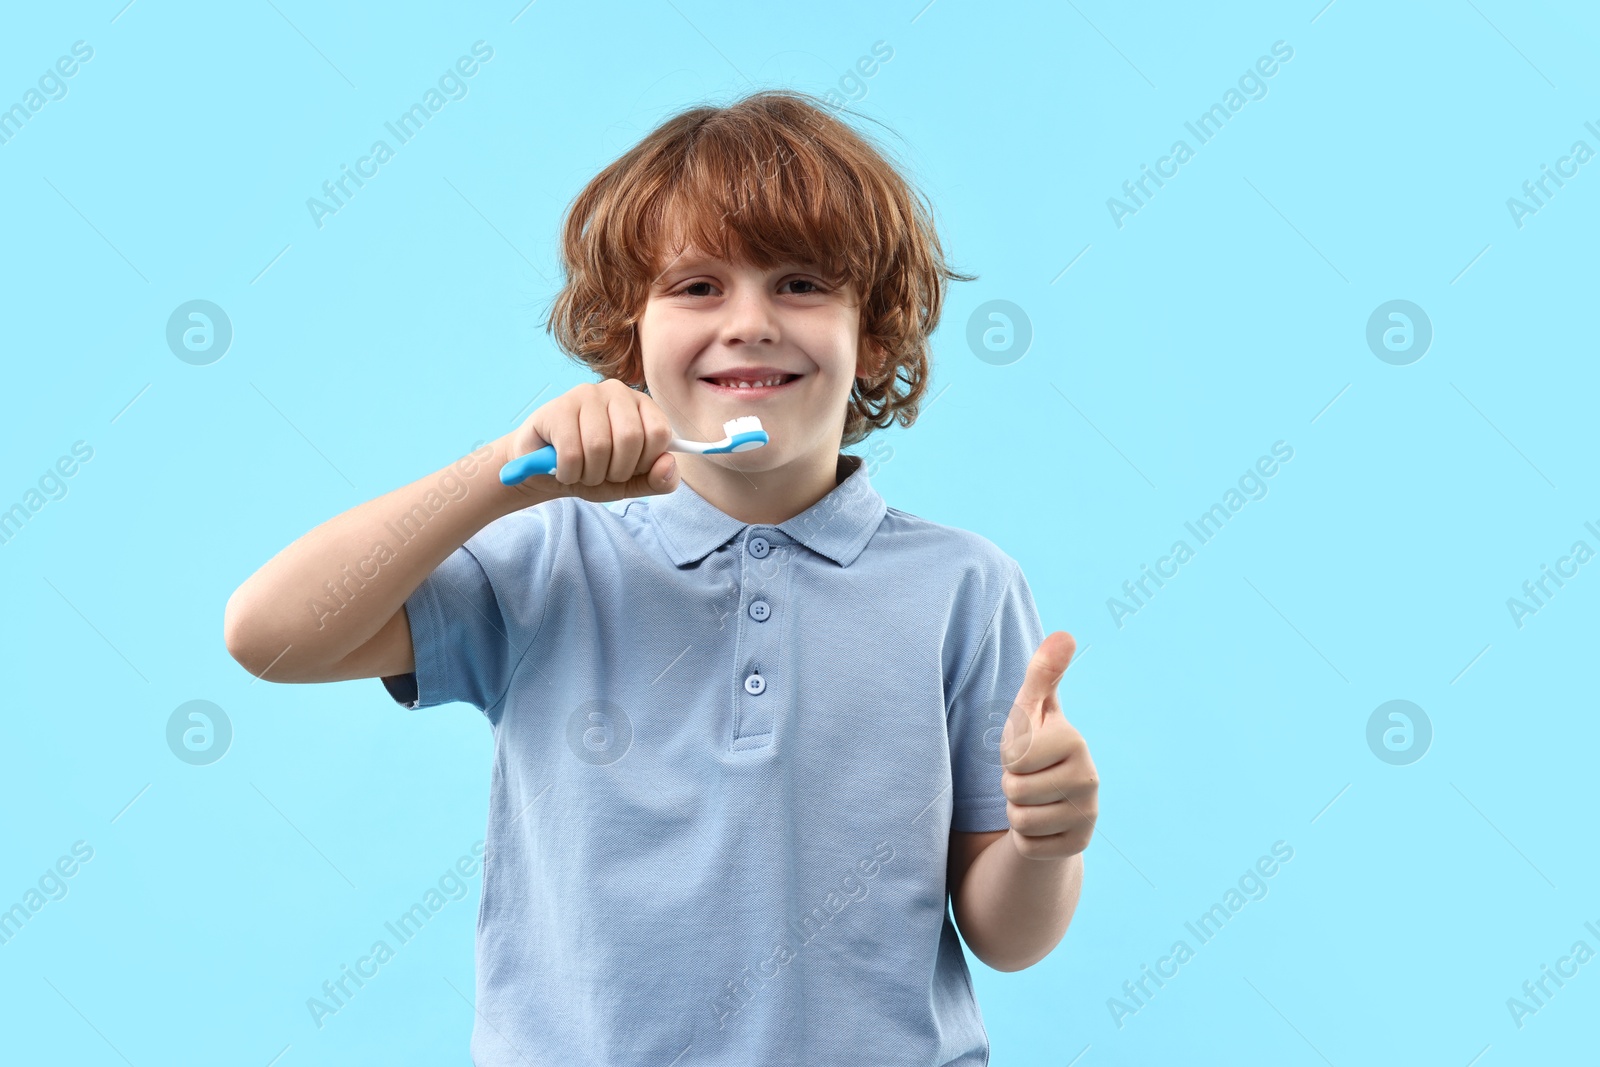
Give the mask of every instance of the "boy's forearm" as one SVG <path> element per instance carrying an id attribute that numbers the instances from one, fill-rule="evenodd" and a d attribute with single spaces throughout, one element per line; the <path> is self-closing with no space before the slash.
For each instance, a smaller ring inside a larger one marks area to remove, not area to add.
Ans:
<path id="1" fill-rule="evenodd" d="M 986 847 L 969 865 L 954 903 L 956 924 L 970 949 L 985 965 L 1000 971 L 1018 971 L 1042 960 L 1062 940 L 1075 912 L 1082 884 L 1082 852 L 1060 859 L 1037 859 L 1024 856 L 1014 847 L 1014 833 L 1009 832 Z"/>
<path id="2" fill-rule="evenodd" d="M 289 682 L 335 663 L 372 638 L 434 569 L 464 542 L 493 520 L 547 499 L 525 487 L 511 489 L 498 482 L 504 439 L 495 440 L 425 477 L 351 509 L 314 528 L 277 554 L 237 589 L 228 602 L 223 626 L 229 652 L 258 677 L 271 666 L 270 680 Z"/>

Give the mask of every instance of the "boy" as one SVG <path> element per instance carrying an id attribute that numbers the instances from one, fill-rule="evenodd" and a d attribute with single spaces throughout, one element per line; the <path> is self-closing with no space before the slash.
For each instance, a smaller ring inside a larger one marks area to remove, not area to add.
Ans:
<path id="1" fill-rule="evenodd" d="M 560 346 L 602 377 L 544 404 L 520 427 L 440 472 L 334 518 L 282 551 L 232 596 L 225 625 L 229 651 L 251 670 L 292 682 L 378 677 L 405 708 L 464 701 L 486 714 L 495 740 L 478 944 L 475 1064 L 983 1064 L 989 1048 L 950 910 L 975 954 L 1002 971 L 1031 966 L 1059 942 L 1075 908 L 1098 786 L 1084 741 L 1060 714 L 1053 691 L 1073 651 L 1068 634 L 1046 639 L 1019 566 L 984 538 L 886 507 L 858 458 L 839 451 L 896 419 L 909 426 L 928 382 L 928 350 L 949 271 L 930 218 L 893 168 L 862 138 L 800 93 L 761 92 L 725 108 L 695 108 L 669 120 L 589 182 L 568 210 L 562 248 L 567 278 L 549 321 Z M 727 419 L 757 414 L 771 441 L 753 452 L 714 456 L 665 453 L 670 434 L 716 441 Z M 508 489 L 497 481 L 502 463 L 552 443 L 558 469 Z"/>

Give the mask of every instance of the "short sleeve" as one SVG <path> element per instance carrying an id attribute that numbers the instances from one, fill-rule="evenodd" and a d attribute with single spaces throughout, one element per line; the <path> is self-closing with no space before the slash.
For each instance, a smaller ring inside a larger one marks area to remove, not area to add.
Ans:
<path id="1" fill-rule="evenodd" d="M 415 672 L 381 679 L 390 696 L 404 707 L 418 709 L 453 702 L 469 703 L 496 724 L 514 673 L 537 634 L 550 565 L 550 524 L 530 508 L 492 524 L 449 555 L 405 601 L 415 660 Z"/>
<path id="2" fill-rule="evenodd" d="M 1033 655 L 1043 640 L 1043 628 L 1032 594 L 1016 562 L 1010 561 L 1011 571 L 976 652 L 962 679 L 957 683 L 947 716 L 953 786 L 952 830 L 970 832 L 1008 829 L 1005 797 L 1000 784 L 1002 768 L 999 748 L 1002 732 Z"/>

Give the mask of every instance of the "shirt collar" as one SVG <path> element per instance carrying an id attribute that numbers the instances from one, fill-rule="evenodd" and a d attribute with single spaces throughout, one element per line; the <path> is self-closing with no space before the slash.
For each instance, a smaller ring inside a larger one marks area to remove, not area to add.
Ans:
<path id="1" fill-rule="evenodd" d="M 887 512 L 887 505 L 869 482 L 864 461 L 858 456 L 841 454 L 841 462 L 854 467 L 830 492 L 805 511 L 775 526 L 808 548 L 847 567 L 865 547 Z M 748 525 L 714 507 L 682 480 L 674 492 L 651 498 L 649 510 L 671 559 L 678 566 L 696 562 L 743 530 Z"/>

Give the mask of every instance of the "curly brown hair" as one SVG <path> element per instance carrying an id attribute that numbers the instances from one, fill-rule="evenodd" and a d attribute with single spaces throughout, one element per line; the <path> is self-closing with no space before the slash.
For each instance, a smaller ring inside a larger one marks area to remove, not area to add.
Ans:
<path id="1" fill-rule="evenodd" d="M 878 355 L 870 375 L 858 376 L 852 388 L 841 445 L 852 445 L 894 421 L 911 426 L 929 383 L 929 339 L 940 318 L 947 282 L 976 280 L 946 265 L 930 209 L 876 145 L 835 116 L 835 107 L 799 90 L 763 90 L 723 107 L 696 106 L 669 118 L 589 181 L 567 209 L 560 245 L 566 283 L 554 302 L 545 327 L 566 354 L 601 376 L 643 387 L 643 373 L 636 328 L 652 283 L 686 244 L 723 259 L 771 269 L 789 261 L 810 264 L 835 283 L 850 283 L 861 298 L 861 341 Z"/>

